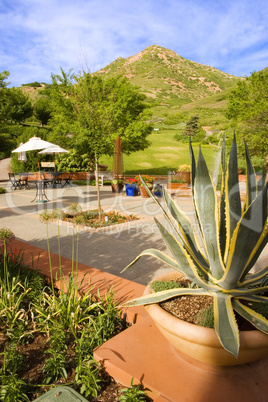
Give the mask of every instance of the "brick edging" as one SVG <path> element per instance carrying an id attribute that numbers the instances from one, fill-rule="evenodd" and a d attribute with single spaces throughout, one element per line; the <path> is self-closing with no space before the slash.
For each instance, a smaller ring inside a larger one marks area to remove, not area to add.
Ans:
<path id="1" fill-rule="evenodd" d="M 127 301 L 142 295 L 144 290 L 145 286 L 89 266 L 78 262 L 78 281 L 81 281 L 85 274 L 89 274 L 90 282 L 86 280 L 81 288 L 82 292 L 85 292 L 89 290 L 94 294 L 99 293 L 101 297 L 104 297 L 108 290 L 112 289 L 116 301 L 119 306 Z M 49 256 L 47 251 L 18 239 L 15 239 L 10 246 L 11 249 L 17 249 L 23 251 L 23 262 L 31 268 L 38 270 L 50 280 L 50 273 Z M 134 323 L 147 314 L 143 306 L 138 306 L 123 310 L 127 315 L 127 322 Z M 57 287 L 60 287 L 59 274 L 59 256 L 54 253 L 50 253 L 53 278 Z M 61 266 L 65 277 L 67 278 L 72 268 L 72 261 L 65 257 L 61 257 Z"/>

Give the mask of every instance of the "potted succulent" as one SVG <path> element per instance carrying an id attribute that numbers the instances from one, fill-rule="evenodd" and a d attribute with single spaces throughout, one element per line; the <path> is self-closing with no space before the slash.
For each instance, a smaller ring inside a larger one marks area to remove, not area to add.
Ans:
<path id="1" fill-rule="evenodd" d="M 191 145 L 190 150 L 192 161 L 192 189 L 194 206 L 197 223 L 194 227 L 187 215 L 164 190 L 165 207 L 148 191 L 163 212 L 166 223 L 165 227 L 155 218 L 156 223 L 172 256 L 155 249 L 145 250 L 124 269 L 130 268 L 142 255 L 150 255 L 169 265 L 189 281 L 190 286 L 153 292 L 149 286 L 141 298 L 128 302 L 126 306 L 144 305 L 160 330 L 175 347 L 194 358 L 206 363 L 220 365 L 236 365 L 256 360 L 268 354 L 268 322 L 267 318 L 268 266 L 252 274 L 253 267 L 268 241 L 267 202 L 267 182 L 264 174 L 258 182 L 245 143 L 247 170 L 247 196 L 242 207 L 238 179 L 236 140 L 234 136 L 228 164 L 226 160 L 225 141 L 222 146 L 222 185 L 219 203 L 217 194 L 201 150 L 200 150 L 197 166 Z M 204 328 L 175 317 L 163 310 L 159 303 L 175 297 L 201 296 L 212 297 L 213 304 L 214 328 Z M 241 318 L 253 326 L 253 330 L 239 330 L 236 318 Z M 196 235 L 194 228 L 198 231 L 200 236 Z"/>
<path id="2" fill-rule="evenodd" d="M 138 194 L 138 191 L 136 187 L 137 180 L 134 178 L 128 178 L 130 179 L 125 179 L 125 183 L 126 195 L 129 196 L 134 196 Z"/>
<path id="3" fill-rule="evenodd" d="M 119 193 L 123 191 L 124 185 L 124 180 L 122 179 L 113 179 L 111 182 L 112 192 Z"/>
<path id="4" fill-rule="evenodd" d="M 139 188 L 140 193 L 143 198 L 147 198 L 150 196 L 148 192 L 148 188 L 151 192 L 153 188 L 153 182 L 154 184 L 155 177 L 147 175 L 139 175 L 135 177 L 135 178 L 137 182 L 137 185 Z"/>
<path id="5" fill-rule="evenodd" d="M 192 166 L 184 164 L 186 165 L 180 165 L 178 170 L 177 171 L 176 175 L 178 179 L 182 180 L 190 184 L 191 180 L 191 167 Z"/>

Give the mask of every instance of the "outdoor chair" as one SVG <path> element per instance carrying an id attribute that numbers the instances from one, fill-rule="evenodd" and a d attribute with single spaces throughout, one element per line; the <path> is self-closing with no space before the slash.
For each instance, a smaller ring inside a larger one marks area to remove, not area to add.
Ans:
<path id="1" fill-rule="evenodd" d="M 59 172 L 55 172 L 54 175 L 54 186 L 62 186 L 62 179 L 61 174 L 63 173 Z"/>
<path id="2" fill-rule="evenodd" d="M 28 183 L 28 172 L 24 172 L 20 173 L 20 183 L 21 187 L 23 187 L 25 189 L 30 189 L 30 187 Z"/>
<path id="3" fill-rule="evenodd" d="M 11 182 L 11 189 L 17 190 L 15 189 L 21 189 L 21 180 L 16 178 L 15 174 L 13 173 L 8 173 L 9 177 L 9 181 Z"/>
<path id="4" fill-rule="evenodd" d="M 63 183 L 62 187 L 69 186 L 71 185 L 71 181 L 72 179 L 73 173 L 67 173 L 63 175 L 64 185 Z"/>
<path id="5" fill-rule="evenodd" d="M 44 187 L 49 187 L 47 186 L 54 187 L 55 185 L 55 178 L 54 173 L 48 172 L 41 172 L 41 178 L 44 182 L 42 183 L 44 183 Z"/>

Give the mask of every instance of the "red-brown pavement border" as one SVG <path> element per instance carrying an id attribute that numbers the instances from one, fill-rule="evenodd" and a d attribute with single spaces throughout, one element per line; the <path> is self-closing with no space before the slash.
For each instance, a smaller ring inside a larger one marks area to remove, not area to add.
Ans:
<path id="1" fill-rule="evenodd" d="M 115 295 L 115 299 L 118 305 L 120 305 L 129 300 L 142 295 L 145 287 L 142 285 L 103 271 L 91 267 L 84 264 L 78 263 L 77 280 L 80 281 L 86 273 L 87 275 L 81 289 L 84 293 L 90 289 L 92 293 L 98 293 L 103 297 L 111 288 Z M 50 268 L 49 255 L 47 251 L 16 239 L 12 243 L 12 249 L 22 250 L 25 264 L 38 270 L 50 280 Z M 123 312 L 127 312 L 127 322 L 134 323 L 147 314 L 142 306 L 129 309 L 123 309 Z M 59 275 L 59 255 L 50 252 L 53 277 L 57 286 L 60 286 Z M 72 270 L 72 261 L 64 257 L 61 257 L 61 267 L 64 275 L 66 278 Z"/>

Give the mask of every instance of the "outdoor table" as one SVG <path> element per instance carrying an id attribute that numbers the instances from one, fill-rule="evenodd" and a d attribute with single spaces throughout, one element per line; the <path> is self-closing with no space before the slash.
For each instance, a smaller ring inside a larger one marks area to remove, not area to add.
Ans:
<path id="1" fill-rule="evenodd" d="M 68 186 L 71 185 L 71 182 L 73 174 L 71 173 L 62 173 L 61 176 L 61 180 L 64 180 L 64 184 L 63 182 L 62 187 L 64 187 L 68 185 Z"/>
<path id="2" fill-rule="evenodd" d="M 37 199 L 36 203 L 37 202 L 45 202 L 49 201 L 46 194 L 46 187 L 50 180 L 45 179 L 42 179 L 38 180 L 34 180 L 31 182 L 35 183 L 36 187 L 36 193 L 34 199 L 30 202 L 34 202 Z"/>
<path id="3" fill-rule="evenodd" d="M 18 174 L 20 177 L 20 181 L 21 187 L 24 187 L 24 189 L 28 189 L 30 188 L 28 182 L 28 172 L 23 172 Z"/>
<path id="4" fill-rule="evenodd" d="M 21 186 L 25 188 L 25 189 L 29 189 L 30 188 L 28 182 L 28 176 L 24 174 L 23 173 L 20 177 L 21 182 Z"/>

